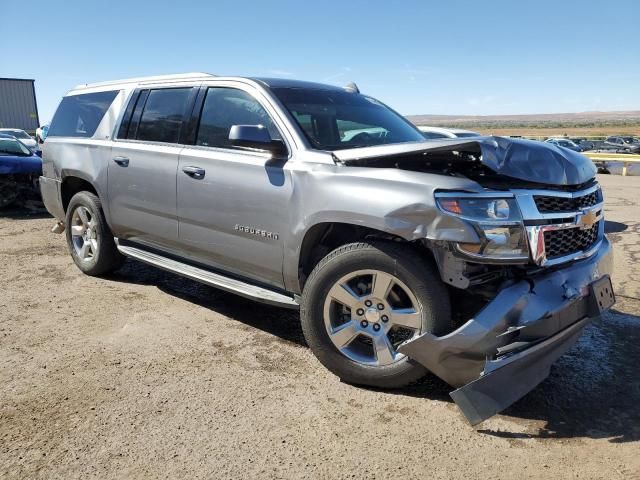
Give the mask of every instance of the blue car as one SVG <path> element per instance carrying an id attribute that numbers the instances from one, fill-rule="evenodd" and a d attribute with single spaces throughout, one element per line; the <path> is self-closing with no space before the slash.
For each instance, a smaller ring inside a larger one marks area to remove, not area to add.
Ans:
<path id="1" fill-rule="evenodd" d="M 37 199 L 39 195 L 38 190 L 38 179 L 42 172 L 42 162 L 41 158 L 13 136 L 0 134 L 0 208 L 8 206 L 19 200 Z"/>

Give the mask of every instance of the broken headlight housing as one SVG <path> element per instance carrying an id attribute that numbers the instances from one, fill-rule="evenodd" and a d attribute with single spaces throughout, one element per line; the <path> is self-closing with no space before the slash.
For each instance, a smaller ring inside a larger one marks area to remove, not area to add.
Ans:
<path id="1" fill-rule="evenodd" d="M 454 215 L 468 221 L 473 224 L 480 238 L 481 243 L 457 243 L 456 247 L 461 253 L 481 261 L 516 262 L 526 262 L 529 258 L 529 254 L 525 232 L 520 211 L 514 198 L 510 197 L 497 197 L 481 195 L 449 194 L 436 194 L 436 201 L 440 209 L 449 214 Z"/>

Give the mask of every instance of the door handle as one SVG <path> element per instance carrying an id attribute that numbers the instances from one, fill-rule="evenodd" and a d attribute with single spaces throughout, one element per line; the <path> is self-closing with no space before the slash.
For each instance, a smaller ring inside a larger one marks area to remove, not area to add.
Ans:
<path id="1" fill-rule="evenodd" d="M 129 164 L 129 158 L 121 156 L 117 156 L 113 158 L 113 161 L 117 164 L 123 167 L 127 167 Z"/>
<path id="2" fill-rule="evenodd" d="M 182 171 L 189 176 L 196 179 L 203 179 L 205 176 L 205 169 L 195 166 L 186 166 L 182 168 Z"/>

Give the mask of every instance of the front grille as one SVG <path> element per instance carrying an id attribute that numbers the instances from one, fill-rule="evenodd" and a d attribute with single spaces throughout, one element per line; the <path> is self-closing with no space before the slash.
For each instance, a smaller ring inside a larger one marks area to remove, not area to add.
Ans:
<path id="1" fill-rule="evenodd" d="M 546 258 L 551 259 L 568 255 L 587 250 L 594 245 L 598 237 L 599 221 L 588 229 L 572 228 L 557 230 L 544 231 L 544 239 Z"/>
<path id="2" fill-rule="evenodd" d="M 552 196 L 534 196 L 534 200 L 540 213 L 556 213 L 575 212 L 581 209 L 590 207 L 596 205 L 599 200 L 599 191 L 598 190 L 580 197 L 572 198 L 568 198 Z"/>

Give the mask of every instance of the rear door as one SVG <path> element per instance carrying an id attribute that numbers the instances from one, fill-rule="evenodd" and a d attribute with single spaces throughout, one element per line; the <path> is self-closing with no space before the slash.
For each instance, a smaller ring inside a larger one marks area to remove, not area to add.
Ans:
<path id="1" fill-rule="evenodd" d="M 291 178 L 282 160 L 274 161 L 270 153 L 236 148 L 227 140 L 232 125 L 262 125 L 268 128 L 272 138 L 283 138 L 272 119 L 271 106 L 248 87 L 219 86 L 203 89 L 199 117 L 196 121 L 193 143 L 181 152 L 177 179 L 177 193 L 180 242 L 191 258 L 199 262 L 279 287 L 283 286 L 282 267 L 283 245 L 283 233 L 289 229 L 288 207 L 292 192 Z"/>
<path id="2" fill-rule="evenodd" d="M 176 199 L 176 176 L 179 154 L 182 148 L 181 139 L 185 119 L 190 115 L 197 91 L 195 87 L 145 89 L 134 92 L 113 145 L 108 168 L 108 183 L 110 214 L 114 234 L 120 238 L 143 242 L 161 247 L 176 245 L 178 234 Z"/>

